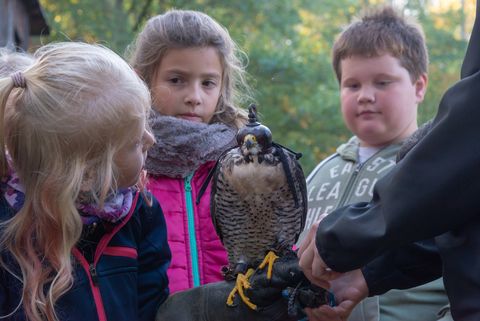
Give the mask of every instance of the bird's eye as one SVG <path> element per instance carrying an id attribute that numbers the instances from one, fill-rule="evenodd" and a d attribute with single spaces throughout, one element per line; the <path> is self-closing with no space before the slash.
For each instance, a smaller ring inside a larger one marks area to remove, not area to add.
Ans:
<path id="1" fill-rule="evenodd" d="M 257 137 L 252 134 L 247 134 L 244 138 L 244 142 L 248 142 L 247 141 L 251 143 L 257 143 Z"/>

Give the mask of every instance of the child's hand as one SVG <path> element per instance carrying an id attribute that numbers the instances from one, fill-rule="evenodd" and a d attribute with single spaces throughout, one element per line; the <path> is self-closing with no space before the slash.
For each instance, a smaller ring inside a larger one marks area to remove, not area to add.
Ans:
<path id="1" fill-rule="evenodd" d="M 316 247 L 315 238 L 319 223 L 326 216 L 322 214 L 320 221 L 313 224 L 307 236 L 302 243 L 298 252 L 299 264 L 305 275 L 311 282 L 323 288 L 330 288 L 329 281 L 339 277 L 342 273 L 336 272 L 329 268 L 320 256 Z"/>

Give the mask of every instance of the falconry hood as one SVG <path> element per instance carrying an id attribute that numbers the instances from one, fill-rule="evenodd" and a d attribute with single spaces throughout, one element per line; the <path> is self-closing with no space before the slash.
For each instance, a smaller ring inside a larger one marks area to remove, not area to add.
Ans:
<path id="1" fill-rule="evenodd" d="M 254 155 L 263 154 L 271 150 L 272 146 L 272 135 L 270 129 L 257 121 L 256 110 L 256 106 L 253 104 L 249 106 L 248 123 L 242 128 L 238 132 L 236 136 L 237 142 L 244 156 L 250 155 Z"/>

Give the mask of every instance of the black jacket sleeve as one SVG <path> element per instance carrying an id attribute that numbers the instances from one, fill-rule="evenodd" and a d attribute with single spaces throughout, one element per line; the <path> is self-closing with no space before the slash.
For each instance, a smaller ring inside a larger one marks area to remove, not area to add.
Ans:
<path id="1" fill-rule="evenodd" d="M 341 208 L 333 212 L 322 221 L 317 232 L 316 244 L 320 254 L 328 266 L 337 271 L 346 271 L 361 267 L 387 251 L 398 248 L 419 240 L 424 240 L 467 225 L 477 214 L 480 186 L 480 127 L 478 123 L 480 119 L 480 73 L 478 69 L 480 65 L 480 33 L 478 17 L 463 65 L 463 78 L 446 92 L 441 100 L 438 113 L 434 120 L 430 133 L 420 141 L 394 169 L 376 184 L 372 201 Z"/>
<path id="2" fill-rule="evenodd" d="M 382 294 L 393 288 L 398 289 L 405 289 L 417 286 L 434 280 L 442 276 L 442 270 L 441 259 L 434 241 L 431 239 L 424 241 L 416 242 L 403 247 L 391 250 L 376 258 L 364 267 L 362 271 L 368 286 L 370 296 Z"/>

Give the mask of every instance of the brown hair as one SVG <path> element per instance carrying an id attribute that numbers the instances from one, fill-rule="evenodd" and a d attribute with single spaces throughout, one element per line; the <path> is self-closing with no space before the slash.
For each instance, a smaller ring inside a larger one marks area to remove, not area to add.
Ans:
<path id="1" fill-rule="evenodd" d="M 144 28 L 138 36 L 134 44 L 128 48 L 129 61 L 132 66 L 152 90 L 152 79 L 161 60 L 170 49 L 174 49 L 194 47 L 212 47 L 217 50 L 223 69 L 221 94 L 216 107 L 216 111 L 211 122 L 219 122 L 239 128 L 246 120 L 246 112 L 237 105 L 244 103 L 250 90 L 245 79 L 245 68 L 240 58 L 241 52 L 226 29 L 208 15 L 196 11 L 170 10 L 163 14 L 154 17 L 148 20 Z"/>
<path id="2" fill-rule="evenodd" d="M 409 72 L 412 82 L 417 80 L 421 75 L 427 73 L 428 65 L 428 54 L 422 27 L 414 21 L 410 21 L 398 13 L 392 7 L 386 6 L 369 11 L 359 19 L 352 22 L 339 36 L 336 40 L 333 47 L 332 64 L 338 81 L 341 82 L 341 61 L 346 58 L 354 56 L 374 57 L 387 53 L 398 59 L 401 65 Z"/>

